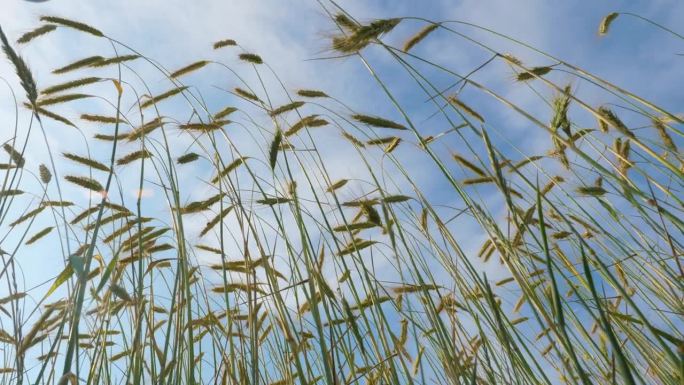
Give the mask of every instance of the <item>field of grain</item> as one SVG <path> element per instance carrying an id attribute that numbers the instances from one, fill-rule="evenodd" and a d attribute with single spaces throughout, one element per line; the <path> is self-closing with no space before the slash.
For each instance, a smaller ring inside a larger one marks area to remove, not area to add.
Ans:
<path id="1" fill-rule="evenodd" d="M 349 91 L 339 95 L 318 84 L 290 84 L 279 75 L 280 63 L 230 37 L 230 25 L 222 36 L 206 35 L 202 57 L 173 51 L 173 40 L 160 42 L 172 64 L 137 49 L 139 41 L 120 41 L 92 20 L 77 20 L 46 14 L 35 17 L 35 28 L 13 37 L 1 28 L 2 47 L 12 79 L 2 77 L 0 142 L 0 384 L 311 384 L 493 384 L 684 384 L 684 154 L 684 118 L 675 105 L 658 103 L 658 92 L 637 95 L 606 77 L 509 35 L 466 20 L 432 20 L 419 17 L 374 18 L 352 13 L 341 3 L 322 0 L 314 5 L 328 29 L 318 34 L 317 56 L 302 58 L 338 72 Z M 621 24 L 682 46 L 684 37 L 658 21 L 630 12 L 602 14 L 591 31 L 601 45 L 627 38 L 613 30 Z M 37 63 L 24 56 L 70 45 L 69 59 Z M 479 62 L 469 67 L 439 51 L 450 44 Z M 681 72 L 669 74 L 671 83 L 681 82 Z M 357 78 L 347 81 L 342 72 L 354 70 Z M 682 55 L 674 51 L 669 60 L 682 63 Z"/>

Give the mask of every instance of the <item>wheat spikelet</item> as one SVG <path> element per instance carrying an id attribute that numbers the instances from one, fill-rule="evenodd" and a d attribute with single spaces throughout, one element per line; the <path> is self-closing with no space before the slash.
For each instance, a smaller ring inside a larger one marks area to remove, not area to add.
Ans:
<path id="1" fill-rule="evenodd" d="M 135 226 L 140 222 L 138 221 L 130 221 L 118 229 L 114 231 L 109 235 L 103 239 L 103 242 L 107 243 L 111 242 L 118 237 L 130 231 Z"/>
<path id="2" fill-rule="evenodd" d="M 403 47 L 403 52 L 408 52 L 415 46 L 427 37 L 427 36 L 438 28 L 439 28 L 439 24 L 430 24 L 422 29 L 416 34 L 406 41 Z"/>
<path id="3" fill-rule="evenodd" d="M 161 94 L 154 97 L 151 97 L 144 102 L 140 104 L 140 109 L 144 109 L 153 105 L 163 100 L 167 99 L 176 95 L 184 91 L 189 87 L 186 86 L 174 88 Z"/>
<path id="4" fill-rule="evenodd" d="M 306 89 L 301 89 L 297 91 L 297 95 L 304 97 L 313 98 L 325 98 L 329 97 L 325 92 L 316 90 Z"/>
<path id="5" fill-rule="evenodd" d="M 554 110 L 554 115 L 551 122 L 551 126 L 556 132 L 561 128 L 569 138 L 572 134 L 570 128 L 571 124 L 567 116 L 569 106 L 570 102 L 570 95 L 571 89 L 569 85 L 565 87 L 565 88 L 562 94 L 556 97 L 553 102 Z"/>
<path id="6" fill-rule="evenodd" d="M 64 117 L 36 105 L 36 106 L 31 107 L 31 105 L 27 103 L 25 106 L 33 111 L 38 115 L 47 117 L 64 124 L 72 127 L 76 127 L 71 121 Z"/>
<path id="7" fill-rule="evenodd" d="M 36 83 L 30 70 L 24 60 L 19 56 L 16 53 L 9 43 L 9 42 L 1 27 L 0 30 L 0 40 L 2 43 L 2 47 L 5 54 L 10 61 L 14 66 L 22 87 L 26 93 L 27 98 L 32 106 L 36 104 L 36 100 L 38 95 Z"/>
<path id="8" fill-rule="evenodd" d="M 440 288 L 438 285 L 430 284 L 421 284 L 417 285 L 405 284 L 407 285 L 398 286 L 391 289 L 396 294 L 407 294 L 425 291 L 437 290 Z"/>
<path id="9" fill-rule="evenodd" d="M 212 219 L 208 221 L 204 228 L 201 231 L 199 235 L 200 237 L 205 235 L 220 222 L 232 211 L 233 207 L 229 206 L 221 211 L 221 212 Z"/>
<path id="10" fill-rule="evenodd" d="M 545 356 L 549 354 L 554 347 L 556 342 L 552 341 L 539 353 L 543 356 Z"/>
<path id="11" fill-rule="evenodd" d="M 100 134 L 95 134 L 93 138 L 104 141 L 110 141 L 127 139 L 128 137 L 128 133 L 121 133 L 116 136 L 112 135 Z"/>
<path id="12" fill-rule="evenodd" d="M 270 206 L 288 203 L 292 201 L 292 199 L 284 197 L 269 197 L 265 198 L 256 200 L 256 203 Z"/>
<path id="13" fill-rule="evenodd" d="M 582 138 L 586 135 L 591 133 L 595 131 L 597 131 L 592 128 L 584 128 L 580 130 L 579 130 L 573 134 L 570 138 L 570 141 L 574 143 Z"/>
<path id="14" fill-rule="evenodd" d="M 235 93 L 240 96 L 246 99 L 258 102 L 262 101 L 254 94 L 241 88 L 237 87 L 234 90 Z"/>
<path id="15" fill-rule="evenodd" d="M 600 196 L 604 195 L 607 191 L 606 190 L 599 186 L 581 186 L 583 187 L 578 187 L 576 191 L 580 194 L 584 195 L 593 196 Z"/>
<path id="16" fill-rule="evenodd" d="M 333 49 L 334 49 L 342 53 L 354 53 L 364 48 L 373 41 L 379 38 L 379 36 L 390 31 L 400 23 L 401 19 L 380 19 L 372 22 L 368 25 L 356 27 L 356 24 L 352 22 L 347 24 L 349 27 L 354 26 L 353 33 L 347 36 L 337 36 L 333 38 Z M 340 19 L 336 21 L 340 24 Z"/>
<path id="17" fill-rule="evenodd" d="M 305 102 L 301 101 L 296 101 L 291 103 L 281 106 L 270 111 L 269 114 L 270 116 L 274 117 L 289 111 L 299 108 L 305 104 Z"/>
<path id="18" fill-rule="evenodd" d="M 619 15 L 618 13 L 614 12 L 605 16 L 601 21 L 599 25 L 599 29 L 598 32 L 600 36 L 603 36 L 607 34 L 612 23 Z"/>
<path id="19" fill-rule="evenodd" d="M 480 247 L 480 251 L 476 254 L 478 258 L 482 258 L 491 248 L 495 248 L 494 243 L 491 239 L 488 239 L 482 243 L 482 246 Z"/>
<path id="20" fill-rule="evenodd" d="M 17 38 L 17 43 L 21 44 L 25 44 L 40 36 L 47 34 L 53 31 L 57 28 L 56 25 L 50 24 L 46 24 L 24 34 L 18 39 Z"/>
<path id="21" fill-rule="evenodd" d="M 263 62 L 262 58 L 258 55 L 250 53 L 243 53 L 239 55 L 239 58 L 244 61 L 254 64 L 263 64 Z"/>
<path id="22" fill-rule="evenodd" d="M 55 93 L 79 87 L 90 84 L 95 83 L 102 79 L 98 77 L 87 77 L 85 78 L 79 79 L 63 83 L 48 87 L 42 90 L 40 94 L 46 95 Z"/>
<path id="23" fill-rule="evenodd" d="M 100 37 L 104 36 L 102 32 L 94 28 L 83 23 L 59 17 L 53 16 L 43 16 L 39 19 L 44 22 L 49 23 L 55 24 L 71 28 Z"/>
<path id="24" fill-rule="evenodd" d="M 514 172 L 526 165 L 530 163 L 532 163 L 544 158 L 545 157 L 541 155 L 537 155 L 535 156 L 531 156 L 524 159 L 510 166 L 509 171 L 510 172 Z"/>
<path id="25" fill-rule="evenodd" d="M 572 235 L 572 233 L 568 231 L 558 231 L 560 232 L 556 232 L 551 235 L 553 239 L 560 240 L 565 239 L 571 235 Z"/>
<path id="26" fill-rule="evenodd" d="M 80 119 L 91 122 L 111 124 L 121 123 L 125 123 L 125 121 L 112 116 L 108 116 L 89 114 L 81 114 Z"/>
<path id="27" fill-rule="evenodd" d="M 94 221 L 85 226 L 83 230 L 89 231 L 93 229 L 98 226 L 102 226 L 120 219 L 124 219 L 132 214 L 128 212 L 118 212 L 109 216 L 101 218 L 99 221 Z"/>
<path id="28" fill-rule="evenodd" d="M 130 232 L 133 228 L 142 223 L 145 223 L 152 219 L 148 218 L 137 218 L 134 220 L 129 221 L 120 228 L 113 232 L 103 240 L 106 243 L 113 241 L 116 238 L 126 233 Z M 138 232 L 122 243 L 126 245 L 130 249 L 130 245 L 135 245 L 137 242 L 137 238 L 148 234 L 154 227 L 145 227 L 142 231 Z M 143 241 L 141 237 L 141 242 Z"/>
<path id="29" fill-rule="evenodd" d="M 465 158 L 453 152 L 452 156 L 454 160 L 455 160 L 462 165 L 475 173 L 485 178 L 486 174 L 482 169 L 471 162 Z"/>
<path id="30" fill-rule="evenodd" d="M 359 26 L 359 24 L 355 22 L 350 18 L 346 15 L 342 13 L 338 13 L 340 14 L 335 15 L 334 19 L 337 24 L 346 29 L 350 31 L 352 31 L 356 30 Z"/>
<path id="31" fill-rule="evenodd" d="M 252 291 L 256 292 L 260 294 L 266 294 L 266 292 L 260 288 L 255 284 L 236 283 L 230 283 L 223 286 L 219 286 L 211 288 L 211 291 L 215 293 L 231 293 L 237 291 L 252 292 Z"/>
<path id="32" fill-rule="evenodd" d="M 517 81 L 530 81 L 547 74 L 551 72 L 552 68 L 548 66 L 542 66 L 540 67 L 534 67 L 528 71 L 519 73 L 516 77 Z"/>
<path id="33" fill-rule="evenodd" d="M 54 228 L 55 227 L 49 226 L 39 231 L 31 237 L 25 242 L 26 245 L 30 245 L 36 242 L 50 233 Z"/>
<path id="34" fill-rule="evenodd" d="M 116 284 L 112 284 L 110 287 L 110 291 L 116 296 L 121 299 L 128 302 L 132 301 L 132 298 L 124 288 Z"/>
<path id="35" fill-rule="evenodd" d="M 41 202 L 41 206 L 46 207 L 69 207 L 74 205 L 74 203 L 69 201 L 65 201 L 61 200 L 62 201 L 45 201 Z"/>
<path id="36" fill-rule="evenodd" d="M 365 148 L 365 144 L 361 141 L 352 135 L 345 131 L 343 131 L 342 134 L 342 136 L 356 146 L 361 148 Z"/>
<path id="37" fill-rule="evenodd" d="M 658 133 L 666 148 L 675 153 L 679 152 L 678 151 L 677 147 L 671 137 L 668 133 L 665 125 L 662 120 L 657 118 L 652 118 L 652 124 Z"/>
<path id="38" fill-rule="evenodd" d="M 42 206 L 42 205 L 26 213 L 14 221 L 14 222 L 10 223 L 10 227 L 13 227 L 18 225 L 24 222 L 29 219 L 33 218 L 45 209 L 45 206 Z"/>
<path id="39" fill-rule="evenodd" d="M 224 177 L 241 165 L 242 165 L 247 158 L 246 157 L 242 157 L 237 159 L 232 162 L 225 168 L 215 177 L 210 181 L 213 183 L 217 183 L 220 179 Z"/>
<path id="40" fill-rule="evenodd" d="M 46 165 L 40 163 L 39 168 L 39 175 L 41 180 L 44 184 L 48 184 L 51 180 L 52 179 L 52 175 L 50 171 Z"/>
<path id="41" fill-rule="evenodd" d="M 3 144 L 3 149 L 9 154 L 10 158 L 15 165 L 19 168 L 23 168 L 25 164 L 25 160 L 22 154 L 19 152 L 13 147 L 8 143 Z"/>
<path id="42" fill-rule="evenodd" d="M 342 187 L 348 183 L 348 180 L 346 179 L 341 179 L 330 185 L 326 190 L 326 192 L 332 192 Z"/>
<path id="43" fill-rule="evenodd" d="M 65 95 L 54 96 L 56 97 L 43 98 L 37 101 L 37 106 L 42 107 L 59 104 L 68 102 L 92 97 L 91 95 L 83 94 L 63 94 Z"/>
<path id="44" fill-rule="evenodd" d="M 220 129 L 224 126 L 232 122 L 229 120 L 216 120 L 209 123 L 193 123 L 183 124 L 179 125 L 179 129 L 206 132 L 212 131 Z"/>
<path id="45" fill-rule="evenodd" d="M 102 58 L 101 60 L 94 62 L 89 65 L 90 67 L 99 68 L 104 67 L 109 65 L 118 64 L 134 60 L 140 58 L 140 55 L 132 54 L 124 55 L 109 58 Z"/>
<path id="46" fill-rule="evenodd" d="M 365 124 L 376 127 L 385 128 L 389 128 L 401 130 L 406 130 L 407 128 L 403 125 L 380 117 L 367 115 L 355 114 L 351 116 L 353 119 Z"/>
<path id="47" fill-rule="evenodd" d="M 479 254 L 478 252 L 478 257 L 482 258 L 483 262 L 483 263 L 487 263 L 491 257 L 497 250 L 497 248 L 496 243 L 491 242 L 491 240 L 487 240 L 490 241 L 489 243 L 485 242 L 480 250 Z"/>
<path id="48" fill-rule="evenodd" d="M 609 125 L 613 127 L 626 136 L 631 138 L 635 138 L 634 133 L 630 131 L 627 127 L 618 117 L 614 112 L 605 106 L 602 106 L 598 108 L 599 121 Z"/>
<path id="49" fill-rule="evenodd" d="M 351 223 L 347 225 L 341 225 L 333 228 L 333 231 L 338 232 L 342 232 L 351 231 L 349 232 L 377 227 L 377 224 L 372 222 L 358 222 L 356 223 Z"/>
<path id="50" fill-rule="evenodd" d="M 128 133 L 124 134 L 126 139 L 130 142 L 140 139 L 149 134 L 153 131 L 162 126 L 164 123 L 161 117 L 158 117 L 153 120 L 142 125 Z"/>
<path id="51" fill-rule="evenodd" d="M 482 116 L 463 102 L 455 96 L 450 96 L 448 99 L 450 103 L 456 107 L 461 109 L 462 110 L 467 114 L 483 123 L 484 123 L 484 120 Z"/>
<path id="52" fill-rule="evenodd" d="M 379 296 L 375 297 L 373 296 L 369 296 L 362 300 L 353 306 L 351 306 L 351 310 L 362 310 L 371 306 L 379 305 L 392 300 L 391 296 Z M 407 337 L 407 328 L 403 325 L 407 325 L 406 320 L 402 320 L 401 333 L 399 339 L 399 344 L 402 345 L 404 344 Z"/>
<path id="53" fill-rule="evenodd" d="M 133 235 L 126 240 L 122 242 L 122 251 L 128 251 L 132 250 L 136 248 L 141 244 L 143 249 L 154 244 L 156 238 L 157 238 L 169 231 L 169 228 L 163 228 L 157 229 L 153 226 L 147 226 L 137 233 Z"/>
<path id="54" fill-rule="evenodd" d="M 551 180 L 551 181 L 547 183 L 548 184 L 544 186 L 540 192 L 541 196 L 545 196 L 552 188 L 561 183 L 564 182 L 564 178 L 560 176 L 554 176 Z"/>
<path id="55" fill-rule="evenodd" d="M 100 63 L 105 59 L 101 56 L 91 56 L 83 59 L 78 60 L 62 67 L 56 69 L 51 72 L 54 74 L 62 74 L 82 68 L 92 66 L 98 63 Z"/>
<path id="56" fill-rule="evenodd" d="M 97 181 L 93 179 L 87 177 L 68 175 L 63 178 L 68 181 L 74 184 L 84 188 L 98 193 L 103 191 L 104 189 L 101 184 Z"/>
<path id="57" fill-rule="evenodd" d="M 213 119 L 216 120 L 220 120 L 228 116 L 234 112 L 237 111 L 237 107 L 228 106 L 213 115 Z"/>
<path id="58" fill-rule="evenodd" d="M 209 64 L 209 61 L 203 60 L 201 60 L 181 68 L 178 70 L 168 75 L 172 78 L 178 78 L 200 69 Z"/>
<path id="59" fill-rule="evenodd" d="M 396 194 L 394 195 L 389 195 L 385 196 L 382 200 L 383 202 L 389 204 L 406 202 L 414 198 L 411 197 L 406 195 Z"/>
<path id="60" fill-rule="evenodd" d="M 153 254 L 153 253 L 171 250 L 173 250 L 176 248 L 172 245 L 167 243 L 163 243 L 163 244 L 154 245 L 145 249 L 145 252 L 149 254 Z"/>
<path id="61" fill-rule="evenodd" d="M 179 164 L 184 164 L 192 162 L 198 159 L 199 158 L 199 154 L 193 152 L 182 155 L 175 160 Z"/>
<path id="62" fill-rule="evenodd" d="M 222 255 L 224 254 L 220 249 L 206 245 L 200 244 L 196 244 L 195 247 L 201 250 L 207 251 L 218 255 Z"/>
<path id="63" fill-rule="evenodd" d="M 480 177 L 478 178 L 473 178 L 465 179 L 461 182 L 465 185 L 483 184 L 486 183 L 494 183 L 496 178 L 492 177 Z"/>
<path id="64" fill-rule="evenodd" d="M 517 325 L 521 323 L 525 322 L 530 319 L 529 318 L 529 317 L 521 317 L 510 321 L 511 323 L 511 325 Z"/>
<path id="65" fill-rule="evenodd" d="M 0 190 L 0 197 L 14 196 L 21 195 L 25 192 L 24 191 L 19 189 L 3 189 L 5 190 Z"/>
<path id="66" fill-rule="evenodd" d="M 120 166 L 128 164 L 140 159 L 151 158 L 152 154 L 148 150 L 144 149 L 142 150 L 138 150 L 130 153 L 116 160 L 116 164 Z"/>
<path id="67" fill-rule="evenodd" d="M 348 207 L 363 207 L 375 205 L 379 204 L 379 201 L 376 199 L 359 199 L 355 200 L 342 203 L 343 206 Z"/>
<path id="68" fill-rule="evenodd" d="M 90 158 L 80 156 L 75 154 L 69 153 L 63 153 L 63 156 L 68 159 L 73 161 L 101 171 L 109 172 L 110 168 L 103 164 L 97 161 Z"/>
<path id="69" fill-rule="evenodd" d="M 387 145 L 383 151 L 388 154 L 394 151 L 398 146 L 401 143 L 402 139 L 398 137 L 396 137 L 388 144 Z"/>
<path id="70" fill-rule="evenodd" d="M 23 355 L 30 347 L 34 345 L 38 332 L 42 330 L 51 314 L 55 311 L 56 307 L 47 307 L 45 311 L 41 315 L 30 330 L 25 334 L 23 339 L 17 348 L 17 355 Z"/>
<path id="71" fill-rule="evenodd" d="M 224 47 L 235 46 L 237 45 L 236 41 L 232 39 L 223 39 L 225 40 L 221 40 L 214 43 L 213 46 L 214 49 L 219 49 Z"/>
<path id="72" fill-rule="evenodd" d="M 633 166 L 633 163 L 629 160 L 631 147 L 631 143 L 629 139 L 624 140 L 623 142 L 620 138 L 616 138 L 614 145 L 614 149 L 618 163 L 618 168 L 621 174 L 626 175 L 628 170 Z"/>
<path id="73" fill-rule="evenodd" d="M 326 120 L 318 117 L 318 115 L 309 115 L 301 119 L 296 123 L 290 127 L 290 129 L 285 132 L 285 136 L 290 136 L 295 134 L 305 127 L 318 127 L 323 126 L 329 124 Z"/>
<path id="74" fill-rule="evenodd" d="M 347 245 L 336 254 L 339 256 L 344 256 L 364 249 L 373 245 L 377 243 L 377 241 L 359 239 L 355 239 Z"/>
<path id="75" fill-rule="evenodd" d="M 522 61 L 510 53 L 508 53 L 500 55 L 503 59 L 511 64 L 517 65 L 518 66 L 522 66 Z"/>
<path id="76" fill-rule="evenodd" d="M 275 133 L 273 141 L 271 143 L 269 153 L 269 163 L 272 170 L 276 168 L 275 167 L 277 162 L 277 158 L 279 150 L 283 137 L 282 131 L 278 128 Z"/>
<path id="77" fill-rule="evenodd" d="M 366 144 L 371 145 L 386 145 L 391 143 L 398 137 L 391 136 L 389 137 L 382 137 L 374 139 L 371 139 L 366 142 Z"/>
<path id="78" fill-rule="evenodd" d="M 508 277 L 510 278 L 506 278 L 497 282 L 496 281 L 496 286 L 502 286 L 508 283 L 515 281 L 515 278 L 513 277 Z"/>

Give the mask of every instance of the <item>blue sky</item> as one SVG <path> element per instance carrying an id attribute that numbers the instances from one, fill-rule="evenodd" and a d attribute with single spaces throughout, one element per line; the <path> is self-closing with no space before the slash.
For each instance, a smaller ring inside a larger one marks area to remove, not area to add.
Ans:
<path id="1" fill-rule="evenodd" d="M 331 60 L 314 60 L 336 55 L 328 48 L 334 28 L 318 3 L 312 0 L 221 1 L 151 0 L 94 1 L 54 0 L 43 3 L 4 0 L 0 24 L 12 40 L 37 25 L 39 16 L 49 14 L 85 21 L 105 31 L 107 35 L 132 46 L 172 70 L 203 56 L 236 64 L 236 58 L 211 52 L 211 42 L 226 38 L 236 39 L 245 50 L 259 54 L 270 64 L 289 89 L 318 88 L 343 100 L 358 112 L 381 115 L 396 120 L 400 117 L 360 62 L 354 58 Z M 491 28 L 525 42 L 588 70 L 678 114 L 684 102 L 680 79 L 684 49 L 680 41 L 638 19 L 622 16 L 614 23 L 608 36 L 598 37 L 597 28 L 602 17 L 613 11 L 633 12 L 668 26 L 677 26 L 684 17 L 684 1 L 506 1 L 339 1 L 340 5 L 361 21 L 408 15 L 435 20 L 461 20 Z M 36 75 L 40 87 L 60 82 L 49 70 L 109 47 L 86 37 L 64 31 L 19 49 Z M 513 145 L 527 152 L 546 151 L 549 137 L 515 114 L 466 89 L 470 102 L 489 117 L 494 130 Z M 405 72 L 378 50 L 371 49 L 366 53 L 402 101 L 426 128 L 426 133 L 435 134 L 445 130 L 444 122 L 428 118 L 436 111 L 432 104 L 415 102 L 415 86 Z M 442 33 L 436 33 L 414 51 L 465 74 L 488 58 L 486 53 Z M 544 116 L 551 113 L 528 87 L 512 87 L 512 73 L 499 63 L 475 74 L 474 79 L 486 83 L 521 105 Z M 513 52 L 529 66 L 554 64 L 547 59 L 474 28 L 452 26 L 504 52 Z M 439 204 L 459 206 L 454 197 L 443 193 L 444 183 L 437 175 L 421 171 L 426 165 L 425 159 L 417 158 L 410 167 L 417 182 Z M 39 255 L 25 255 L 28 263 L 23 265 L 28 287 L 54 276 L 62 267 L 57 257 L 44 263 Z M 333 174 L 339 177 L 365 176 L 343 151 L 334 151 L 338 138 L 324 137 L 320 142 L 333 148 L 325 154 Z M 63 129 L 48 133 L 55 152 L 78 150 L 82 144 L 76 134 Z M 476 250 L 486 236 L 473 224 L 465 224 L 454 230 L 467 251 Z M 11 134 L 7 128 L 14 116 L 13 106 L 3 88 L 0 94 L 0 140 L 7 140 Z M 385 38 L 387 42 L 399 45 L 423 25 L 417 22 L 404 22 Z M 235 79 L 219 78 L 226 73 L 217 71 L 192 79 L 196 84 L 218 84 L 225 88 L 235 86 Z M 613 102 L 587 84 L 576 85 L 585 99 L 597 104 Z M 170 85 L 148 68 L 150 84 L 158 93 Z M 18 88 L 13 70 L 5 60 L 0 65 L 0 75 Z M 200 168 L 181 176 L 189 181 L 198 176 L 209 177 L 211 173 Z M 213 108 L 221 107 L 220 92 L 215 90 L 208 102 Z M 483 190 L 483 199 L 492 199 L 491 211 L 498 212 L 502 205 Z M 34 164 L 45 161 L 45 153 L 34 153 L 28 158 Z M 482 267 L 495 277 L 506 277 L 505 272 L 497 268 Z M 49 254 L 50 246 L 36 246 L 35 254 Z M 445 146 L 445 151 L 466 151 L 458 144 Z M 87 135 L 96 132 L 98 128 L 85 125 L 83 129 Z M 199 188 L 189 195 L 198 198 L 207 193 Z M 434 78 L 445 86 L 449 81 L 436 73 Z M 365 190 L 362 185 L 349 187 L 358 194 Z M 130 202 L 136 191 L 122 191 Z M 194 227 L 202 228 L 204 221 L 199 221 Z M 85 107 L 102 107 L 95 102 Z M 149 196 L 155 202 L 159 196 Z"/>

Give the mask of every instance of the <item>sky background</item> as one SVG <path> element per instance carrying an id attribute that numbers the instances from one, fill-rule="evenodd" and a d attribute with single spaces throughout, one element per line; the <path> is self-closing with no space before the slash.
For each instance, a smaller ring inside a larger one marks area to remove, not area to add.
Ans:
<path id="1" fill-rule="evenodd" d="M 313 0 L 217 1 L 157 0 L 87 1 L 59 0 L 37 3 L 14 0 L 0 0 L 0 24 L 11 41 L 37 26 L 40 15 L 55 15 L 87 22 L 173 70 L 202 57 L 237 64 L 235 56 L 212 52 L 211 43 L 228 38 L 234 39 L 247 51 L 259 54 L 275 71 L 288 89 L 313 88 L 322 90 L 343 100 L 355 110 L 399 120 L 399 116 L 360 62 L 354 58 L 317 60 L 336 55 L 330 48 L 330 36 L 335 33 L 333 25 L 319 4 Z M 684 101 L 681 82 L 671 80 L 681 78 L 684 47 L 680 41 L 640 20 L 623 16 L 614 22 L 607 37 L 598 37 L 597 30 L 600 20 L 612 11 L 633 12 L 668 26 L 677 26 L 684 17 L 684 2 L 659 0 L 645 1 L 576 1 L 508 0 L 432 1 L 393 0 L 389 1 L 339 1 L 340 5 L 360 21 L 409 15 L 436 21 L 461 20 L 487 27 L 520 40 L 581 67 L 679 114 Z M 109 47 L 86 36 L 62 31 L 18 49 L 30 65 L 40 87 L 58 83 L 58 79 L 48 73 L 53 69 L 90 54 L 100 54 Z M 491 124 L 514 146 L 528 153 L 548 149 L 548 137 L 534 129 L 523 119 L 493 103 L 480 104 L 479 96 L 465 92 L 480 111 L 493 118 Z M 464 74 L 489 58 L 488 54 L 438 32 L 416 48 L 417 52 Z M 525 87 L 511 87 L 513 74 L 500 64 L 478 73 L 474 79 L 490 85 L 526 108 L 544 115 L 551 114 L 538 96 Z M 368 55 L 401 100 L 415 100 L 415 84 L 381 52 L 370 49 Z M 512 52 L 530 66 L 554 64 L 548 60 L 475 29 L 459 26 L 458 29 L 504 52 Z M 425 159 L 418 159 L 410 166 L 418 183 L 438 202 L 449 205 L 454 199 L 441 193 L 442 189 L 432 173 L 420 171 Z M 333 148 L 325 154 L 335 177 L 359 175 L 358 164 L 347 160 L 345 151 L 334 152 L 335 138 L 321 139 Z M 59 272 L 61 261 L 56 260 L 42 265 L 37 255 L 26 256 L 31 263 L 22 265 L 35 284 Z M 4 87 L 0 93 L 0 141 L 10 139 L 14 116 L 14 105 Z M 76 134 L 62 127 L 60 131 L 50 131 L 49 136 L 55 153 L 81 147 Z M 413 114 L 424 117 L 426 133 L 439 133 L 445 128 L 429 119 L 435 106 L 414 101 L 406 103 Z M 476 250 L 485 238 L 478 227 L 467 227 L 456 229 L 467 250 Z M 404 22 L 384 40 L 397 46 L 423 26 L 418 22 Z M 226 72 L 209 72 L 206 76 L 193 78 L 193 83 L 231 88 L 236 82 L 221 78 Z M 19 97 L 23 97 L 10 64 L 3 59 L 0 63 L 0 76 L 12 84 Z M 583 84 L 578 86 L 586 100 L 599 104 L 613 101 Z M 150 72 L 149 83 L 158 92 L 169 88 L 161 75 Z M 45 160 L 45 153 L 30 153 L 27 158 L 35 164 Z M 198 169 L 181 177 L 210 176 L 211 171 Z M 221 106 L 219 91 L 207 102 L 217 109 Z M 88 134 L 102 131 L 86 125 L 82 129 Z M 48 253 L 48 246 L 36 246 L 37 254 Z M 501 202 L 493 201 L 491 211 L 499 211 Z M 136 191 L 123 191 L 130 201 Z M 199 187 L 194 198 L 207 195 Z M 494 276 L 505 277 L 505 272 L 495 269 Z M 450 83 L 436 75 L 435 79 L 445 85 Z M 205 221 L 198 221 L 193 227 L 201 228 Z M 75 109 L 72 116 L 83 109 Z"/>

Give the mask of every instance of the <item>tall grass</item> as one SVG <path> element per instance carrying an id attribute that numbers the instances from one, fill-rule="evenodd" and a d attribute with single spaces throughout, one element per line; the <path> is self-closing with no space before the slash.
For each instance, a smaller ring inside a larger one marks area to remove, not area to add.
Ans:
<path id="1" fill-rule="evenodd" d="M 195 58 L 182 67 L 169 69 L 93 26 L 46 15 L 37 28 L 18 39 L 24 45 L 68 30 L 108 42 L 111 52 L 84 52 L 70 64 L 55 65 L 64 82 L 38 89 L 30 69 L 3 34 L 3 50 L 16 69 L 28 101 L 14 100 L 18 109 L 27 109 L 32 119 L 4 132 L 0 210 L 3 297 L 0 304 L 1 384 L 495 384 L 679 384 L 684 380 L 682 229 L 682 117 L 566 61 L 494 31 L 462 21 L 431 21 L 411 17 L 360 22 L 333 2 L 322 4 L 336 30 L 330 51 L 361 62 L 394 112 L 393 119 L 354 109 L 324 89 L 290 90 L 262 57 L 229 39 L 209 43 L 225 60 Z M 490 59 L 467 74 L 422 55 L 420 46 L 436 35 L 470 45 Z M 527 110 L 494 87 L 474 80 L 476 73 L 492 65 L 513 73 L 510 87 L 532 87 L 547 110 Z M 511 111 L 547 137 L 545 154 L 530 153 L 507 133 L 490 111 Z M 476 39 L 473 32 L 486 33 L 546 59 L 546 64 L 531 66 Z M 411 103 L 427 102 L 441 131 L 427 131 L 422 117 L 396 93 L 395 76 L 413 94 Z M 32 288 L 27 277 L 40 257 L 63 261 L 62 270 Z M 48 138 L 62 130 L 79 152 L 58 153 Z M 219 92 L 191 84 L 205 70 L 220 75 Z M 612 103 L 594 106 L 577 90 L 585 83 Z M 416 31 L 397 47 L 385 41 L 399 25 Z M 391 60 L 402 74 L 385 75 L 374 60 Z M 336 158 L 358 166 L 355 175 L 340 175 Z M 613 13 L 596 26 L 603 35 L 621 15 Z M 52 255 L 32 256 L 40 246 Z"/>

